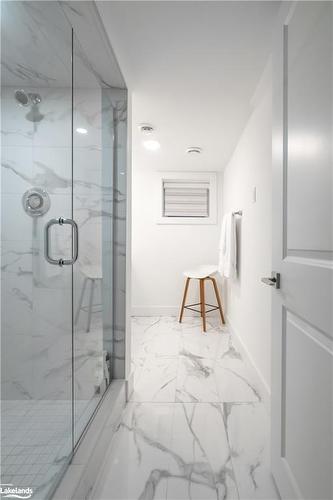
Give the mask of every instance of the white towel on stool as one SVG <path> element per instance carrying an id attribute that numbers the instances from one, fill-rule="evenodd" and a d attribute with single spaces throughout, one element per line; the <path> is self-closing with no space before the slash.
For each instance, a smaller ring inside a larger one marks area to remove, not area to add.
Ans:
<path id="1" fill-rule="evenodd" d="M 221 275 L 227 278 L 231 278 L 235 276 L 236 273 L 237 259 L 236 225 L 235 218 L 231 212 L 223 216 L 219 249 L 219 262 L 218 269 Z"/>

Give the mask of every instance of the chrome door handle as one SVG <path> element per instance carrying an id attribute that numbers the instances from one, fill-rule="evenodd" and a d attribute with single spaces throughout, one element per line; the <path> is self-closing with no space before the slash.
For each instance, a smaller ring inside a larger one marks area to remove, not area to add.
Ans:
<path id="1" fill-rule="evenodd" d="M 58 218 L 50 219 L 45 227 L 44 238 L 44 252 L 45 258 L 50 264 L 62 266 L 67 265 L 71 265 L 75 263 L 78 257 L 78 227 L 75 221 L 71 219 L 68 219 L 61 217 Z M 50 252 L 50 228 L 54 225 L 58 225 L 62 225 L 60 226 L 67 224 L 72 226 L 73 232 L 73 254 L 71 259 L 55 259 L 51 257 Z"/>
<path id="2" fill-rule="evenodd" d="M 274 272 L 272 272 L 272 276 L 270 278 L 266 277 L 262 278 L 261 279 L 262 282 L 267 285 L 272 286 L 277 289 L 280 289 L 280 273 Z"/>

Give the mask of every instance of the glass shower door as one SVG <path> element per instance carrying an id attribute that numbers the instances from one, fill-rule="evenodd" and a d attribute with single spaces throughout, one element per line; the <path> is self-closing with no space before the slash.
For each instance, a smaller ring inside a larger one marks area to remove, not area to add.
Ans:
<path id="1" fill-rule="evenodd" d="M 58 218 L 72 219 L 72 30 L 57 2 L 2 2 L 1 6 L 2 67 L 1 78 L 1 126 L 2 130 L 1 167 L 1 384 L 1 484 L 11 488 L 32 488 L 34 498 L 46 498 L 50 496 L 69 460 L 73 447 L 72 376 L 72 266 L 60 261 L 72 258 L 72 226 L 60 223 Z M 45 227 L 51 219 L 55 219 L 46 234 Z M 45 235 L 48 244 L 44 255 Z M 57 265 L 50 264 L 52 258 Z"/>
<path id="2" fill-rule="evenodd" d="M 112 370 L 113 340 L 112 336 L 113 324 L 113 296 L 112 292 L 113 274 L 112 236 L 113 232 L 113 119 L 111 102 L 107 102 L 105 98 L 106 90 L 97 78 L 77 40 L 74 35 L 73 124 L 73 217 L 77 222 L 79 230 L 80 248 L 78 260 L 74 267 L 73 280 L 74 315 L 74 393 L 75 441 L 77 442 L 99 403 L 111 381 Z"/>
<path id="3" fill-rule="evenodd" d="M 126 176 L 126 89 L 110 86 L 123 82 L 116 65 L 109 84 L 105 83 L 79 46 L 70 23 L 66 3 L 45 1 L 1 1 L 1 129 L 2 134 L 1 155 L 1 469 L 1 484 L 14 488 L 32 488 L 34 499 L 46 500 L 51 497 L 85 429 L 113 378 L 124 379 L 125 341 Z"/>
<path id="4" fill-rule="evenodd" d="M 112 379 L 125 379 L 125 303 L 126 227 L 126 156 L 127 134 L 127 92 L 125 88 L 114 87 L 107 83 L 90 63 L 75 36 L 73 40 L 73 219 L 77 222 L 79 231 L 79 257 L 73 268 L 73 294 L 74 316 L 73 363 L 75 442 L 77 442 L 105 393 Z M 116 77 L 120 71 L 113 66 Z M 109 75 L 109 82 L 116 79 Z"/>

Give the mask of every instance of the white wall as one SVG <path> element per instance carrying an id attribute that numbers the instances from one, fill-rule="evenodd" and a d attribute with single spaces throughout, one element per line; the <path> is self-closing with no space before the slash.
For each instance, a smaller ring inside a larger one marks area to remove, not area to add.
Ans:
<path id="1" fill-rule="evenodd" d="M 177 314 L 179 310 L 184 284 L 183 270 L 202 264 L 217 263 L 218 253 L 219 224 L 211 225 L 165 225 L 156 223 L 156 211 L 155 200 L 152 193 L 155 188 L 154 179 L 154 171 L 149 167 L 133 162 L 132 174 L 132 314 L 137 315 L 150 315 Z M 191 285 L 191 292 L 188 297 L 189 301 L 197 297 L 197 285 L 194 281 Z M 218 174 L 218 200 L 221 196 L 221 174 Z M 158 170 L 158 152 L 155 157 Z M 211 293 L 207 293 L 207 298 L 212 299 Z M 218 204 L 221 212 L 221 203 Z"/>
<path id="2" fill-rule="evenodd" d="M 271 275 L 271 248 L 272 242 L 271 231 L 272 227 L 271 218 L 272 214 L 271 201 L 272 196 L 271 175 L 271 131 L 272 123 L 271 66 L 269 62 L 256 92 L 254 108 L 224 173 L 223 186 L 223 213 L 239 209 L 243 209 L 243 217 L 237 221 L 239 241 L 239 276 L 233 281 L 224 284 L 227 308 L 227 317 L 233 330 L 241 339 L 268 390 L 270 386 L 270 333 L 271 311 L 271 290 L 260 282 L 261 277 Z M 253 190 L 255 186 L 257 191 L 257 202 L 253 203 Z"/>

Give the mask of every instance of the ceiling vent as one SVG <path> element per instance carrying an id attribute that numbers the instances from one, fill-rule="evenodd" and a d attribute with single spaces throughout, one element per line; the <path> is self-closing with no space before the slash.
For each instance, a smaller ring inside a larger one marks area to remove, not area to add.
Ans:
<path id="1" fill-rule="evenodd" d="M 154 130 L 153 126 L 149 124 L 140 124 L 139 127 L 139 129 L 143 134 L 148 135 L 152 134 Z"/>
<path id="2" fill-rule="evenodd" d="M 186 152 L 189 154 L 201 154 L 202 150 L 200 147 L 190 147 L 188 148 L 187 148 Z"/>

